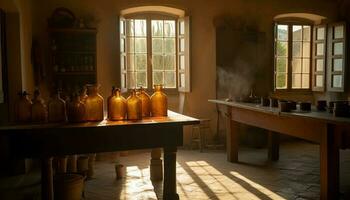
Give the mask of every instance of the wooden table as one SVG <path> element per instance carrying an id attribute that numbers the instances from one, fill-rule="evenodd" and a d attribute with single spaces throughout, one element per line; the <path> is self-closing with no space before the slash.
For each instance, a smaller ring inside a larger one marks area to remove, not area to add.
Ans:
<path id="1" fill-rule="evenodd" d="M 263 107 L 259 105 L 248 103 L 229 102 L 222 100 L 209 100 L 209 102 L 215 103 L 226 106 L 227 110 L 226 117 L 227 115 L 227 159 L 231 162 L 238 162 L 238 128 L 240 123 L 257 127 L 269 130 L 269 149 L 268 157 L 272 160 L 278 160 L 279 156 L 279 137 L 278 133 L 282 133 L 300 138 L 320 144 L 320 199 L 337 199 L 339 194 L 339 148 L 350 148 L 350 118 L 333 117 L 333 115 L 327 112 L 319 112 L 315 111 L 309 112 L 303 112 L 299 111 L 287 113 L 285 112 L 279 112 L 278 108 Z"/>
<path id="2" fill-rule="evenodd" d="M 0 135 L 8 144 L 6 151 L 8 156 L 14 158 L 41 158 L 42 162 L 42 199 L 49 200 L 53 199 L 52 157 L 64 155 L 106 152 L 125 150 L 152 148 L 163 148 L 164 154 L 164 178 L 163 195 L 164 199 L 179 199 L 176 189 L 176 157 L 177 147 L 183 145 L 183 125 L 199 124 L 199 120 L 170 111 L 168 111 L 168 117 L 147 118 L 140 121 L 131 122 L 129 121 L 113 121 L 91 122 L 75 124 L 52 124 L 30 125 L 18 125 L 0 126 Z"/>

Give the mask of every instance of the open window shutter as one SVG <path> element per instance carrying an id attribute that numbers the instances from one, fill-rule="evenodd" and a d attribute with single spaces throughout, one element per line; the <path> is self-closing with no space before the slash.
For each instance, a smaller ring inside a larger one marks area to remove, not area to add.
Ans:
<path id="1" fill-rule="evenodd" d="M 177 57 L 178 63 L 178 88 L 179 92 L 190 92 L 191 89 L 190 84 L 190 20 L 189 16 L 185 16 L 187 17 L 180 18 L 178 21 L 178 59 Z"/>
<path id="2" fill-rule="evenodd" d="M 326 70 L 326 53 L 327 30 L 327 26 L 325 25 L 317 25 L 319 26 L 314 26 L 313 35 L 313 43 L 312 64 L 312 90 L 315 91 L 323 91 L 325 90 Z"/>
<path id="3" fill-rule="evenodd" d="M 119 19 L 119 25 L 120 43 L 120 76 L 121 74 L 120 81 L 120 87 L 122 92 L 126 92 L 127 90 L 127 69 L 126 54 L 127 50 L 126 49 L 126 23 L 125 18 L 121 17 Z"/>
<path id="4" fill-rule="evenodd" d="M 327 60 L 327 90 L 335 92 L 344 92 L 345 73 L 346 59 L 346 26 L 345 22 L 330 24 L 328 30 L 328 37 Z"/>

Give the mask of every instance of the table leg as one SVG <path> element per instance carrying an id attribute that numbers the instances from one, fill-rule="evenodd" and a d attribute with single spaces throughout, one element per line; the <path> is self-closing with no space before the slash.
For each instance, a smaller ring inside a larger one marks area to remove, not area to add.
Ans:
<path id="1" fill-rule="evenodd" d="M 230 162 L 238 162 L 238 143 L 239 127 L 239 123 L 234 121 L 233 121 L 231 116 L 232 114 L 232 110 L 230 106 L 227 107 L 226 120 L 226 142 L 227 160 Z"/>
<path id="2" fill-rule="evenodd" d="M 164 174 L 163 193 L 163 199 L 166 200 L 178 200 L 179 198 L 176 187 L 176 154 L 177 148 L 175 147 L 165 147 L 164 150 Z"/>
<path id="3" fill-rule="evenodd" d="M 325 200 L 334 199 L 338 199 L 339 189 L 339 149 L 336 142 L 335 138 L 334 127 L 333 125 L 327 125 L 326 131 L 321 134 L 320 149 L 320 188 L 321 186 L 320 195 L 320 199 Z"/>
<path id="4" fill-rule="evenodd" d="M 53 158 L 51 157 L 45 157 L 47 158 L 42 158 L 41 163 L 41 189 L 42 199 L 48 200 L 52 200 L 54 199 L 53 192 L 53 177 L 52 162 Z"/>
<path id="5" fill-rule="evenodd" d="M 155 148 L 157 149 L 152 149 L 151 153 L 150 168 L 150 179 L 153 181 L 158 181 L 163 180 L 163 166 L 161 158 L 161 148 Z"/>
<path id="6" fill-rule="evenodd" d="M 269 131 L 268 136 L 268 156 L 269 160 L 274 161 L 280 160 L 279 159 L 279 134 L 275 132 L 271 131 Z"/>

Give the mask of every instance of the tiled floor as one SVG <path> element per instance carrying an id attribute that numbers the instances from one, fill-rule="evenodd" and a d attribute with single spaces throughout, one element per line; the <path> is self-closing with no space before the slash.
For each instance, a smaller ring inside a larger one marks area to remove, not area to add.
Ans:
<path id="1" fill-rule="evenodd" d="M 210 199 L 223 199 L 227 200 L 240 199 L 262 199 L 266 200 L 275 199 L 319 199 L 319 149 L 318 145 L 302 142 L 293 142 L 281 145 L 280 158 L 279 162 L 267 162 L 267 149 L 258 149 L 248 148 L 240 149 L 239 160 L 242 161 L 238 164 L 230 163 L 226 161 L 226 154 L 221 151 L 208 151 L 200 154 L 198 151 L 182 150 L 178 150 L 177 167 L 177 189 L 181 199 L 199 200 Z M 162 183 L 152 183 L 149 179 L 149 163 L 150 153 L 130 153 L 128 157 L 121 157 L 120 160 L 126 167 L 127 174 L 126 178 L 119 180 L 115 180 L 114 163 L 106 161 L 96 163 L 96 169 L 95 178 L 87 182 L 86 187 L 86 199 L 91 200 L 133 199 L 161 199 L 162 193 Z M 341 199 L 350 199 L 350 151 L 341 151 Z"/>

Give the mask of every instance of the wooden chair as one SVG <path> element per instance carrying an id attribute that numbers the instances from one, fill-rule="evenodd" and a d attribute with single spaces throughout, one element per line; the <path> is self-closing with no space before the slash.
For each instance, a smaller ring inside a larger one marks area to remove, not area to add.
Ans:
<path id="1" fill-rule="evenodd" d="M 207 132 L 209 135 L 210 131 L 210 119 L 199 119 L 200 121 L 200 123 L 192 126 L 191 141 L 191 149 L 194 145 L 195 143 L 199 148 L 200 152 L 203 152 L 203 149 L 206 148 L 207 143 L 206 138 Z"/>

